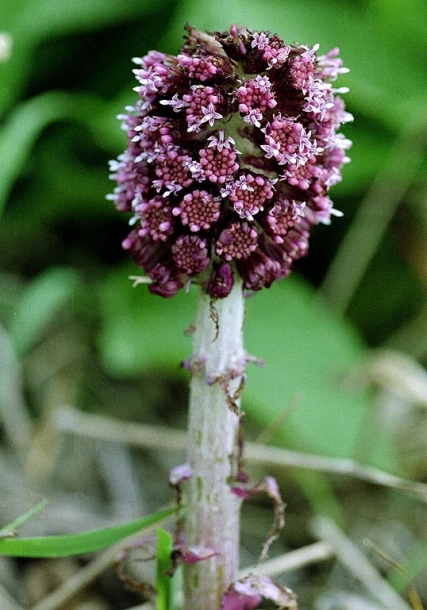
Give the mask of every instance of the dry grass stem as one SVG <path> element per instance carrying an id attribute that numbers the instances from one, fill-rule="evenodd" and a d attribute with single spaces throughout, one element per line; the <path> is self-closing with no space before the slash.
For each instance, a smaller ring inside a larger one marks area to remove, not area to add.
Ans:
<path id="1" fill-rule="evenodd" d="M 357 594 L 353 594 L 347 591 L 334 591 L 333 593 L 327 594 L 320 598 L 320 602 L 316 606 L 316 610 L 335 610 L 339 607 L 339 610 L 384 610 L 384 607 L 370 601 L 364 596 Z"/>
<path id="2" fill-rule="evenodd" d="M 118 553 L 123 548 L 123 544 L 112 547 L 95 557 L 92 561 L 69 578 L 54 591 L 33 606 L 32 610 L 55 610 L 74 596 L 92 582 L 105 570 L 113 564 Z"/>
<path id="3" fill-rule="evenodd" d="M 328 543 L 322 542 L 317 542 L 298 549 L 267 560 L 259 564 L 254 568 L 251 566 L 240 571 L 239 576 L 244 577 L 255 570 L 259 574 L 264 576 L 273 577 L 293 570 L 300 569 L 311 564 L 330 559 L 334 556 L 334 550 Z"/>
<path id="4" fill-rule="evenodd" d="M 388 473 L 374 467 L 363 465 L 351 459 L 334 458 L 318 455 L 299 452 L 277 447 L 248 442 L 245 446 L 245 454 L 248 461 L 273 465 L 299 468 L 351 477 L 373 484 L 398 490 L 406 493 L 422 501 L 427 503 L 427 485 L 422 483 L 408 480 Z M 116 443 L 124 443 L 145 448 L 158 448 L 171 450 L 184 451 L 186 447 L 186 433 L 182 431 L 164 427 L 120 421 L 102 416 L 82 413 L 72 407 L 63 406 L 54 411 L 52 417 L 52 424 L 60 431 L 93 438 L 107 440 Z"/>
<path id="5" fill-rule="evenodd" d="M 0 583 L 0 592 L 1 610 L 24 610 L 23 607 L 14 600 L 5 587 Z"/>
<path id="6" fill-rule="evenodd" d="M 410 610 L 410 607 L 382 577 L 378 571 L 354 543 L 341 532 L 331 520 L 317 517 L 313 521 L 312 528 L 315 535 L 324 542 L 328 544 L 333 548 L 338 560 L 365 588 L 373 597 L 374 599 L 383 604 L 385 609 L 402 610 Z"/>
<path id="7" fill-rule="evenodd" d="M 406 402 L 422 407 L 427 408 L 427 371 L 414 358 L 403 352 L 395 350 L 388 349 L 376 352 L 366 363 L 360 370 L 354 373 L 356 380 L 361 380 L 364 385 L 371 384 L 386 389 L 391 390 Z"/>

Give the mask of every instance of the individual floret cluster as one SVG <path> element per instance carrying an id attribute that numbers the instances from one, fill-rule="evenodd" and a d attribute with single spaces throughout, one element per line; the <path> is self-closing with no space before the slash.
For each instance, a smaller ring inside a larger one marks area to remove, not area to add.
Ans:
<path id="1" fill-rule="evenodd" d="M 118 182 L 112 198 L 119 210 L 131 212 L 133 229 L 123 244 L 148 275 L 150 292 L 169 298 L 196 279 L 214 299 L 228 296 L 237 273 L 242 278 L 244 288 L 256 291 L 289 274 L 295 260 L 307 254 L 310 228 L 319 223 L 329 223 L 331 215 L 338 215 L 328 195 L 329 188 L 341 180 L 341 167 L 349 160 L 345 152 L 352 144 L 337 130 L 352 118 L 338 95 L 347 91 L 332 85 L 339 75 L 346 72 L 335 48 L 322 57 L 317 54 L 318 46 L 287 45 L 276 35 L 233 26 L 225 33 L 205 34 L 187 25 L 186 39 L 180 54 L 174 57 L 153 50 L 141 59 L 135 59 L 138 101 L 121 116 L 128 140 L 128 148 L 111 165 L 111 178 Z"/>

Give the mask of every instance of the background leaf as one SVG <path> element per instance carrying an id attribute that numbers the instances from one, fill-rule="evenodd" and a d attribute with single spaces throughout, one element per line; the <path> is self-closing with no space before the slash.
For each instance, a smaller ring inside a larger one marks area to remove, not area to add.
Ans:
<path id="1" fill-rule="evenodd" d="M 277 440 L 301 449 L 333 456 L 352 455 L 356 447 L 367 404 L 366 395 L 350 391 L 345 386 L 346 374 L 364 359 L 365 349 L 354 330 L 344 323 L 339 324 L 324 305 L 316 301 L 314 292 L 295 278 L 290 278 L 267 291 L 263 291 L 247 301 L 246 332 L 246 347 L 249 352 L 265 361 L 265 367 L 251 367 L 245 392 L 248 405 L 244 409 L 264 426 L 270 422 L 296 398 L 297 402 L 277 434 Z"/>
<path id="2" fill-rule="evenodd" d="M 100 306 L 102 314 L 102 330 L 99 335 L 99 346 L 106 366 L 115 375 L 133 375 L 145 368 L 160 368 L 169 367 L 178 372 L 181 362 L 191 354 L 191 341 L 184 336 L 184 331 L 193 323 L 192 311 L 196 298 L 196 289 L 192 289 L 188 295 L 182 291 L 173 300 L 153 299 L 145 286 L 133 288 L 129 277 L 130 267 L 126 266 L 110 276 L 103 285 L 101 291 Z"/>
<path id="3" fill-rule="evenodd" d="M 59 268 L 52 268 L 39 276 L 24 290 L 16 307 L 11 328 L 11 334 L 18 353 L 22 355 L 28 351 L 40 337 L 52 317 L 64 307 L 73 308 L 73 302 L 74 296 L 80 285 L 78 274 L 73 269 Z"/>

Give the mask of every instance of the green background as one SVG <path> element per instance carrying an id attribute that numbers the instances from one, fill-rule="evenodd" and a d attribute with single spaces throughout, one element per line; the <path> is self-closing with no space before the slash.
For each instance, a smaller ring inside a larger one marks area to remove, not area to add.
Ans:
<path id="1" fill-rule="evenodd" d="M 20 356 L 25 356 L 51 333 L 62 315 L 70 327 L 84 327 L 84 341 L 92 341 L 100 367 L 113 376 L 132 378 L 149 367 L 173 368 L 192 349 L 181 330 L 190 323 L 194 306 L 193 294 L 162 303 L 140 287 L 133 290 L 126 276 L 138 272 L 119 248 L 127 223 L 104 198 L 114 186 L 108 182 L 107 160 L 121 152 L 125 143 L 115 116 L 134 98 L 130 58 L 156 48 L 177 53 L 187 21 L 202 29 L 217 30 L 235 22 L 256 29 L 273 29 L 288 42 L 320 43 L 323 53 L 337 45 L 350 72 L 339 83 L 352 89 L 345 101 L 356 120 L 343 131 L 354 143 L 351 164 L 344 168 L 344 180 L 331 194 L 345 217 L 315 231 L 309 258 L 300 263 L 293 278 L 257 297 L 248 306 L 246 337 L 248 348 L 267 361 L 264 369 L 251 372 L 246 397 L 246 410 L 263 424 L 297 394 L 302 398 L 289 423 L 296 436 L 286 434 L 287 442 L 332 455 L 351 454 L 368 403 L 365 395 L 344 392 L 336 380 L 366 355 L 366 346 L 381 347 L 422 310 L 425 299 L 425 166 L 419 144 L 425 130 L 425 62 L 427 41 L 422 17 L 424 2 L 256 2 L 163 2 L 3 1 L 0 11 L 1 28 L 13 38 L 12 54 L 0 67 L 0 100 L 3 119 L 0 135 L 1 171 L 0 182 L 0 259 L 2 264 L 0 314 Z M 344 253 L 342 264 L 329 269 L 340 244 L 351 229 L 356 234 Z M 323 306 L 312 305 L 313 295 L 325 278 Z M 424 359 L 424 346 L 408 345 L 405 349 Z M 386 199 L 398 191 L 394 206 Z M 351 277 L 361 277 L 351 286 Z M 85 400 L 81 407 L 92 408 Z"/>

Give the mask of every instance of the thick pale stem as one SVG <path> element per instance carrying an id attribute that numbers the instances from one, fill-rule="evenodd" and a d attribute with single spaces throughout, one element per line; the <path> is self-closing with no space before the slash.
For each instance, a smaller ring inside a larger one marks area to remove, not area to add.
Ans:
<path id="1" fill-rule="evenodd" d="M 228 297 L 211 302 L 209 296 L 200 292 L 195 323 L 188 435 L 188 461 L 194 473 L 188 484 L 186 545 L 211 549 L 216 554 L 210 558 L 185 567 L 185 608 L 193 610 L 220 610 L 221 597 L 228 585 L 237 578 L 239 551 L 239 522 L 240 500 L 230 489 L 230 480 L 236 477 L 238 466 L 238 450 L 239 416 L 233 410 L 239 407 L 238 393 L 242 386 L 245 367 L 245 353 L 243 347 L 243 330 L 244 304 L 241 284 L 237 283 Z"/>

